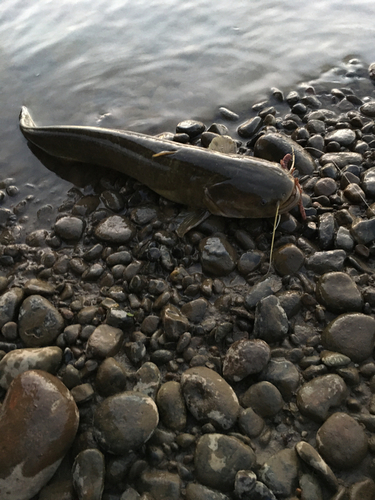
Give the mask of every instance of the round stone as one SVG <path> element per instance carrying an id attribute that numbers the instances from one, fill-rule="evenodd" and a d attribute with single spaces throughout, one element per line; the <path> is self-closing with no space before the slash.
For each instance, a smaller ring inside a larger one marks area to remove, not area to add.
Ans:
<path id="1" fill-rule="evenodd" d="M 223 375 L 226 379 L 237 382 L 249 375 L 261 372 L 265 367 L 270 359 L 271 355 L 270 349 L 267 343 L 261 340 L 252 340 L 242 339 L 232 344 L 227 351 L 224 359 L 223 368 Z"/>
<path id="2" fill-rule="evenodd" d="M 314 187 L 314 194 L 317 196 L 325 195 L 323 196 L 329 196 L 335 193 L 337 189 L 337 185 L 334 179 L 328 177 L 324 177 L 326 178 L 319 179 L 316 183 Z"/>
<path id="3" fill-rule="evenodd" d="M 189 411 L 198 421 L 207 421 L 219 428 L 226 430 L 232 427 L 236 421 L 240 408 L 236 394 L 228 383 L 216 372 L 206 367 L 198 366 L 189 369 L 184 372 L 181 378 L 181 387 L 184 398 Z"/>
<path id="4" fill-rule="evenodd" d="M 104 400 L 97 408 L 94 415 L 94 434 L 95 438 L 103 450 L 110 453 L 120 455 L 139 448 L 149 439 L 158 425 L 159 417 L 157 407 L 153 400 L 149 397 L 141 393 L 132 391 L 126 391 L 121 393 L 111 396 Z"/>
<path id="5" fill-rule="evenodd" d="M 115 355 L 119 350 L 122 344 L 124 334 L 121 329 L 106 324 L 102 324 L 97 327 L 90 336 L 88 340 L 86 349 L 88 357 L 97 358 L 104 358 Z"/>
<path id="6" fill-rule="evenodd" d="M 332 273 L 327 273 L 320 277 L 316 287 L 316 292 L 318 300 L 330 311 L 338 313 L 341 313 L 353 311 L 361 311 L 363 303 L 361 294 L 352 278 L 343 272 L 330 272 Z"/>
<path id="7" fill-rule="evenodd" d="M 241 399 L 241 403 L 246 407 L 250 407 L 259 415 L 264 418 L 274 417 L 282 408 L 284 403 L 279 390 L 272 384 L 266 381 L 262 381 L 251 386 L 244 394 Z"/>
<path id="8" fill-rule="evenodd" d="M 371 356 L 374 348 L 375 332 L 375 319 L 367 315 L 360 313 L 347 313 L 339 316 L 329 323 L 323 331 L 321 339 L 323 345 L 326 349 L 339 352 L 347 356 L 354 362 L 360 362 L 364 361 Z"/>
<path id="9" fill-rule="evenodd" d="M 277 272 L 283 276 L 296 273 L 302 266 L 304 262 L 304 255 L 302 251 L 293 244 L 288 244 L 276 249 L 274 253 L 274 264 Z"/>
<path id="10" fill-rule="evenodd" d="M 368 443 L 367 437 L 361 425 L 349 415 L 345 413 L 337 412 L 330 416 L 319 429 L 316 437 L 318 449 L 325 460 L 333 467 L 340 469 L 350 469 L 355 467 L 363 460 L 367 453 Z"/>
<path id="11" fill-rule="evenodd" d="M 234 270 L 237 262 L 237 254 L 235 250 L 225 238 L 221 236 L 210 236 L 202 240 L 199 245 L 199 249 L 201 253 L 201 262 L 204 272 L 216 276 L 225 276 Z"/>
<path id="12" fill-rule="evenodd" d="M 72 240 L 77 241 L 81 238 L 84 228 L 84 223 L 82 219 L 75 217 L 69 216 L 65 216 L 56 221 L 54 228 L 56 234 L 65 240 Z"/>
<path id="13" fill-rule="evenodd" d="M 135 227 L 126 217 L 118 215 L 108 217 L 99 223 L 95 230 L 95 236 L 99 239 L 105 241 L 109 243 L 118 244 L 124 244 L 130 241 L 134 237 L 135 231 Z"/>
<path id="14" fill-rule="evenodd" d="M 345 382 L 339 375 L 333 374 L 328 374 L 317 377 L 306 383 L 298 390 L 297 397 L 297 405 L 301 413 L 316 421 L 321 421 L 326 419 L 330 409 L 341 404 L 347 396 L 347 388 Z"/>
<path id="15" fill-rule="evenodd" d="M 168 381 L 161 386 L 157 394 L 156 401 L 159 411 L 161 419 L 164 425 L 172 430 L 181 431 L 186 427 L 186 409 L 183 397 L 181 391 L 180 383 L 176 381 Z"/>
<path id="16" fill-rule="evenodd" d="M 342 129 L 338 129 L 331 132 L 328 132 L 325 136 L 325 142 L 327 142 L 334 141 L 338 143 L 342 146 L 347 147 L 354 143 L 356 136 L 355 132 L 353 130 L 346 128 Z"/>
<path id="17" fill-rule="evenodd" d="M 30 370 L 21 374 L 13 380 L 9 388 L 1 410 L 0 425 L 1 444 L 0 449 L 0 498 L 6 500 L 28 500 L 38 493 L 54 474 L 73 441 L 78 427 L 79 415 L 76 405 L 70 393 L 63 383 L 54 376 L 46 372 L 37 370 Z"/>
<path id="18" fill-rule="evenodd" d="M 206 486 L 225 491 L 233 489 L 234 482 L 236 474 L 239 470 L 247 470 L 252 468 L 255 463 L 255 455 L 253 450 L 235 437 L 212 433 L 203 435 L 197 442 L 194 459 L 196 474 L 199 482 Z"/>
<path id="19" fill-rule="evenodd" d="M 57 337 L 62 331 L 64 327 L 64 322 L 63 318 L 56 308 L 45 298 L 39 295 L 32 295 L 23 300 L 20 310 L 18 320 L 19 334 L 24 343 L 29 347 L 42 347 L 52 344 Z"/>

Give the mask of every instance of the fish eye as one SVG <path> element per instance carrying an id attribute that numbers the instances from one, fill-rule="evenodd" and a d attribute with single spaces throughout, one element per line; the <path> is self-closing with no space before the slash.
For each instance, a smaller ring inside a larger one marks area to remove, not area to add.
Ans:
<path id="1" fill-rule="evenodd" d="M 265 199 L 261 199 L 260 204 L 262 205 L 260 206 L 265 206 L 267 202 L 266 201 Z"/>

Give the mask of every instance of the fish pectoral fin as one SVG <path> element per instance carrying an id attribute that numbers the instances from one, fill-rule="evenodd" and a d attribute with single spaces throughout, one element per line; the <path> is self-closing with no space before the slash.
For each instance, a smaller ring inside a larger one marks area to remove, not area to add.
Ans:
<path id="1" fill-rule="evenodd" d="M 183 237 L 187 232 L 195 227 L 205 220 L 211 215 L 209 211 L 204 209 L 202 210 L 198 210 L 193 212 L 189 212 L 183 216 L 183 221 L 177 226 L 176 233 L 179 237 Z"/>
<path id="2" fill-rule="evenodd" d="M 177 150 L 166 150 L 158 153 L 153 154 L 152 157 L 153 158 L 169 155 L 175 154 Z"/>
<path id="3" fill-rule="evenodd" d="M 208 147 L 208 149 L 222 153 L 229 154 L 236 154 L 237 152 L 237 143 L 229 136 L 219 136 L 214 138 L 211 142 Z"/>

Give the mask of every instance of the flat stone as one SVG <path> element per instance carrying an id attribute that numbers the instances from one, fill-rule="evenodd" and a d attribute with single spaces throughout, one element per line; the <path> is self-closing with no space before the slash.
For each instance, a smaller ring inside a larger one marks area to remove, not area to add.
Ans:
<path id="1" fill-rule="evenodd" d="M 327 349 L 341 353 L 347 356 L 354 362 L 360 362 L 364 361 L 371 356 L 374 348 L 375 334 L 375 320 L 370 316 L 360 313 L 347 313 L 339 316 L 329 323 L 323 331 L 321 338 L 323 346 Z"/>
<path id="2" fill-rule="evenodd" d="M 299 466 L 297 454 L 294 449 L 284 449 L 269 458 L 260 470 L 258 477 L 273 493 L 277 497 L 289 497 L 293 495 L 298 484 L 298 476 Z"/>
<path id="3" fill-rule="evenodd" d="M 236 421 L 240 408 L 236 394 L 228 383 L 216 372 L 206 367 L 197 366 L 189 369 L 184 372 L 181 378 L 181 387 L 184 398 L 189 411 L 198 421 L 207 421 L 211 423 L 216 427 L 226 430 L 230 429 Z"/>
<path id="4" fill-rule="evenodd" d="M 274 264 L 277 272 L 283 276 L 287 275 L 294 274 L 299 271 L 303 264 L 305 258 L 303 252 L 299 248 L 292 244 L 286 244 L 281 247 L 277 248 L 274 253 Z"/>
<path id="5" fill-rule="evenodd" d="M 265 367 L 269 361 L 271 356 L 271 352 L 267 343 L 261 340 L 253 340 L 241 339 L 230 346 L 226 353 L 223 364 L 223 375 L 225 379 L 237 382 L 249 375 L 261 372 Z"/>
<path id="6" fill-rule="evenodd" d="M 201 253 L 201 262 L 203 271 L 214 276 L 225 276 L 232 272 L 236 266 L 238 257 L 235 250 L 223 236 L 209 236 L 209 237 L 202 239 L 199 245 L 199 249 Z"/>
<path id="7" fill-rule="evenodd" d="M 297 390 L 300 384 L 300 373 L 294 364 L 284 358 L 272 358 L 267 365 L 259 378 L 269 382 L 276 386 L 285 400 L 290 400 Z"/>
<path id="8" fill-rule="evenodd" d="M 46 371 L 52 374 L 56 374 L 62 359 L 62 350 L 56 346 L 47 346 L 49 347 L 37 348 L 31 348 L 17 349 L 9 352 L 0 360 L 0 386 L 7 390 L 12 380 L 22 373 L 34 369 Z"/>
<path id="9" fill-rule="evenodd" d="M 109 325 L 103 324 L 97 327 L 90 336 L 88 340 L 86 350 L 88 357 L 97 358 L 104 358 L 114 356 L 119 350 L 122 344 L 124 335 L 121 329 Z"/>
<path id="10" fill-rule="evenodd" d="M 186 500 L 230 500 L 228 496 L 224 494 L 212 489 L 202 485 L 195 483 L 188 483 L 186 489 Z"/>
<path id="11" fill-rule="evenodd" d="M 350 231 L 353 238 L 359 243 L 366 245 L 371 242 L 375 239 L 375 218 L 371 218 L 373 219 L 355 221 L 352 225 Z"/>
<path id="12" fill-rule="evenodd" d="M 63 318 L 56 308 L 44 297 L 40 295 L 31 295 L 24 300 L 20 308 L 18 320 L 19 334 L 21 338 L 27 347 L 42 347 L 52 344 L 64 328 L 64 322 Z"/>
<path id="13" fill-rule="evenodd" d="M 198 298 L 189 302 L 185 304 L 181 307 L 181 313 L 187 317 L 190 322 L 196 323 L 200 323 L 203 319 L 207 309 L 208 303 L 206 299 L 202 298 Z"/>
<path id="14" fill-rule="evenodd" d="M 212 433 L 213 434 L 206 434 L 199 438 L 195 450 L 194 461 L 197 478 L 199 482 L 206 486 L 219 489 L 221 491 L 229 491 L 233 489 L 236 474 L 240 470 L 245 470 L 252 469 L 255 463 L 255 454 L 253 450 L 235 437 Z"/>
<path id="15" fill-rule="evenodd" d="M 94 435 L 101 448 L 105 451 L 113 454 L 120 455 L 139 448 L 150 438 L 157 426 L 159 421 L 159 416 L 156 404 L 151 398 L 138 392 L 130 391 L 126 391 L 121 393 L 111 396 L 104 400 L 97 408 L 94 415 Z"/>
<path id="16" fill-rule="evenodd" d="M 261 433 L 265 425 L 265 422 L 262 417 L 257 414 L 251 407 L 245 409 L 241 409 L 238 419 L 238 424 L 242 432 L 251 438 L 258 437 Z"/>
<path id="17" fill-rule="evenodd" d="M 367 453 L 368 443 L 367 437 L 361 425 L 349 415 L 345 413 L 337 412 L 330 416 L 324 423 L 317 432 L 316 439 L 319 452 L 328 463 L 333 467 L 340 469 L 350 469 L 356 467 L 363 460 Z"/>
<path id="18" fill-rule="evenodd" d="M 338 487 L 338 482 L 336 477 L 330 467 L 326 463 L 320 455 L 308 442 L 301 441 L 296 444 L 295 448 L 300 458 L 315 472 L 322 478 L 324 479 L 326 483 L 332 490 L 337 491 Z"/>
<path id="19" fill-rule="evenodd" d="M 98 449 L 85 449 L 78 454 L 75 459 L 72 471 L 73 481 L 74 488 L 80 500 L 101 500 L 104 487 L 105 463 L 103 454 Z"/>
<path id="20" fill-rule="evenodd" d="M 319 376 L 304 384 L 297 392 L 297 405 L 301 413 L 316 421 L 324 421 L 327 417 L 329 412 L 332 407 L 338 406 L 344 401 L 347 396 L 347 387 L 344 381 L 339 375 L 333 374 L 328 374 Z"/>
<path id="21" fill-rule="evenodd" d="M 24 293 L 22 289 L 17 287 L 15 287 L 3 293 L 0 298 L 0 329 L 7 323 L 10 321 L 16 320 L 16 312 L 19 306 L 23 299 Z"/>
<path id="22" fill-rule="evenodd" d="M 41 295 L 46 296 L 52 295 L 55 291 L 55 287 L 49 283 L 45 281 L 38 279 L 31 279 L 26 282 L 24 286 L 24 290 L 27 295 L 33 294 L 37 294 Z"/>
<path id="23" fill-rule="evenodd" d="M 46 372 L 37 370 L 31 370 L 21 374 L 14 379 L 9 388 L 1 410 L 0 421 L 0 434 L 2 438 L 0 449 L 0 499 L 5 500 L 30 500 L 51 479 L 74 440 L 78 426 L 79 414 L 75 402 L 67 389 L 62 382 L 54 376 Z"/>
<path id="24" fill-rule="evenodd" d="M 278 292 L 282 289 L 282 279 L 277 276 L 270 276 L 270 277 L 254 285 L 249 293 L 245 298 L 245 304 L 248 309 L 251 309 L 255 307 L 261 299 L 265 298 Z"/>
<path id="25" fill-rule="evenodd" d="M 320 277 L 316 287 L 316 294 L 319 301 L 330 311 L 338 313 L 361 311 L 363 303 L 361 294 L 352 278 L 344 272 L 332 272 L 331 273 L 327 273 Z"/>
<path id="26" fill-rule="evenodd" d="M 174 341 L 178 340 L 181 335 L 188 330 L 189 326 L 189 322 L 186 316 L 180 312 L 178 308 L 170 304 L 168 304 L 165 308 L 162 313 L 162 320 L 165 334 L 168 339 Z"/>
<path id="27" fill-rule="evenodd" d="M 173 430 L 182 431 L 186 425 L 186 409 L 184 399 L 182 395 L 180 383 L 176 381 L 166 381 L 160 388 L 157 394 L 156 401 L 160 415 L 161 420 L 165 426 Z"/>
<path id="28" fill-rule="evenodd" d="M 361 185 L 364 190 L 366 193 L 370 198 L 374 198 L 375 196 L 375 167 L 371 167 L 373 168 L 370 168 L 364 172 L 361 178 Z"/>
<path id="29" fill-rule="evenodd" d="M 253 332 L 255 336 L 260 338 L 268 343 L 272 343 L 282 341 L 288 333 L 289 325 L 288 319 L 286 313 L 280 305 L 279 299 L 275 296 L 271 295 L 260 300 L 256 308 L 255 315 L 254 329 Z"/>
<path id="30" fill-rule="evenodd" d="M 361 165 L 362 161 L 362 155 L 358 153 L 348 152 L 339 152 L 335 153 L 327 153 L 321 156 L 319 160 L 321 165 L 325 165 L 328 163 L 333 163 L 340 169 L 341 169 L 350 164 Z"/>
<path id="31" fill-rule="evenodd" d="M 152 469 L 146 469 L 141 475 L 141 476 L 137 482 L 138 489 L 143 493 L 149 493 L 153 500 L 180 500 L 181 480 L 178 474 L 162 470 Z"/>
<path id="32" fill-rule="evenodd" d="M 356 139 L 356 135 L 354 131 L 350 129 L 346 128 L 345 129 L 341 129 L 333 130 L 332 132 L 328 132 L 325 136 L 325 142 L 328 142 L 333 141 L 338 142 L 341 146 L 348 147 L 352 144 L 353 144 Z"/>
<path id="33" fill-rule="evenodd" d="M 280 391 L 272 384 L 266 381 L 262 381 L 254 384 L 245 392 L 241 398 L 242 405 L 246 407 L 250 407 L 259 415 L 264 418 L 274 417 L 282 408 L 284 404 Z"/>
<path id="34" fill-rule="evenodd" d="M 312 255 L 306 259 L 306 264 L 307 268 L 313 271 L 318 274 L 323 274 L 327 272 L 336 271 L 340 271 L 343 269 L 344 263 L 346 256 L 346 252 L 340 248 L 336 250 L 330 250 L 323 252 L 316 252 Z"/>
<path id="35" fill-rule="evenodd" d="M 135 228 L 133 224 L 126 217 L 118 215 L 114 215 L 105 219 L 99 223 L 95 229 L 95 236 L 100 240 L 115 244 L 123 244 L 127 243 L 134 237 L 135 233 Z"/>

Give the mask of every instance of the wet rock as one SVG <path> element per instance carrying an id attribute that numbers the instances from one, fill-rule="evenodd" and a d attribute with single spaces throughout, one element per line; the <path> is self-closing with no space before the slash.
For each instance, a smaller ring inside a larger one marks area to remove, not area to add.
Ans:
<path id="1" fill-rule="evenodd" d="M 349 500 L 373 500 L 375 497 L 375 485 L 374 481 L 368 478 L 361 481 L 355 483 L 350 486 L 348 494 L 349 494 Z"/>
<path id="2" fill-rule="evenodd" d="M 341 353 L 347 356 L 354 362 L 362 362 L 371 356 L 374 348 L 375 332 L 375 320 L 370 316 L 360 313 L 347 313 L 339 316 L 327 325 L 322 334 L 321 340 L 324 348 Z"/>
<path id="3" fill-rule="evenodd" d="M 321 477 L 330 488 L 335 492 L 338 488 L 338 482 L 336 477 L 330 467 L 326 463 L 316 450 L 308 443 L 303 441 L 298 442 L 295 447 L 295 448 L 299 456 L 315 473 Z"/>
<path id="4" fill-rule="evenodd" d="M 225 492 L 233 489 L 235 477 L 239 470 L 250 469 L 255 465 L 255 455 L 252 449 L 234 437 L 214 433 L 204 435 L 198 440 L 195 452 L 194 461 L 197 477 L 200 482 L 208 487 L 215 488 Z"/>
<path id="5" fill-rule="evenodd" d="M 88 340 L 86 349 L 88 357 L 97 358 L 97 357 L 102 358 L 113 356 L 118 352 L 122 344 L 123 338 L 123 333 L 121 329 L 109 325 L 103 324 L 97 327 L 90 336 Z"/>
<path id="6" fill-rule="evenodd" d="M 105 461 L 102 453 L 96 449 L 85 449 L 78 454 L 75 459 L 72 471 L 74 488 L 80 500 L 101 500 L 104 487 Z"/>
<path id="7" fill-rule="evenodd" d="M 100 198 L 104 205 L 106 207 L 114 212 L 118 212 L 123 209 L 125 205 L 122 197 L 120 193 L 115 192 L 115 191 L 106 190 L 101 193 Z"/>
<path id="8" fill-rule="evenodd" d="M 260 378 L 271 383 L 276 386 L 285 400 L 290 400 L 297 390 L 300 383 L 300 376 L 299 372 L 293 363 L 283 358 L 272 358 L 262 373 Z"/>
<path id="9" fill-rule="evenodd" d="M 150 362 L 145 362 L 137 372 L 137 381 L 133 388 L 134 391 L 140 392 L 147 395 L 154 400 L 155 400 L 157 392 L 160 386 L 161 376 L 160 372 L 158 368 L 154 363 Z"/>
<path id="10" fill-rule="evenodd" d="M 361 113 L 369 117 L 375 117 L 375 103 L 373 100 L 362 105 L 360 108 Z"/>
<path id="11" fill-rule="evenodd" d="M 258 437 L 261 433 L 265 425 L 263 418 L 258 415 L 251 407 L 245 409 L 241 409 L 238 419 L 238 424 L 242 432 L 251 438 Z"/>
<path id="12" fill-rule="evenodd" d="M 232 427 L 236 421 L 239 410 L 240 409 L 237 397 L 230 385 L 218 374 L 209 368 L 199 366 L 188 369 L 184 372 L 181 378 L 181 388 L 188 409 L 193 416 L 199 421 L 207 421 L 219 428 L 226 430 Z"/>
<path id="13" fill-rule="evenodd" d="M 237 473 L 235 478 L 235 482 L 234 489 L 236 497 L 241 499 L 245 499 L 249 498 L 261 500 L 276 500 L 276 498 L 266 485 L 257 480 L 257 476 L 254 472 L 242 470 Z"/>
<path id="14" fill-rule="evenodd" d="M 346 252 L 340 249 L 338 250 L 331 250 L 323 252 L 317 252 L 307 258 L 306 262 L 307 268 L 313 271 L 318 274 L 323 274 L 332 271 L 341 271 L 344 265 L 344 261 L 346 257 Z"/>
<path id="15" fill-rule="evenodd" d="M 55 375 L 61 362 L 62 356 L 62 350 L 56 346 L 47 346 L 49 347 L 37 348 L 32 348 L 18 349 L 7 353 L 0 361 L 0 386 L 7 389 L 14 378 L 25 371 L 35 369 L 45 371 Z"/>
<path id="16" fill-rule="evenodd" d="M 21 303 L 24 295 L 23 289 L 15 287 L 10 290 L 2 294 L 0 298 L 0 329 L 8 322 L 16 319 L 16 315 L 17 309 Z"/>
<path id="17" fill-rule="evenodd" d="M 42 486 L 48 482 L 55 472 L 72 443 L 77 430 L 79 417 L 78 411 L 73 399 L 64 385 L 55 377 L 49 373 L 37 370 L 30 370 L 15 378 L 9 388 L 3 404 L 0 420 L 0 432 L 2 439 L 0 450 L 0 497 L 5 500 L 28 500 L 38 493 Z"/>
<path id="18" fill-rule="evenodd" d="M 335 247 L 341 249 L 348 252 L 352 251 L 352 250 L 354 246 L 354 241 L 348 229 L 342 226 L 338 228 L 338 230 L 335 237 Z"/>
<path id="19" fill-rule="evenodd" d="M 258 478 L 278 497 L 288 497 L 293 494 L 298 484 L 298 474 L 299 466 L 297 454 L 294 449 L 286 449 L 277 453 L 267 460 L 261 469 Z"/>
<path id="20" fill-rule="evenodd" d="M 94 415 L 94 435 L 101 448 L 106 452 L 119 455 L 125 454 L 131 450 L 135 450 L 141 447 L 151 436 L 158 425 L 159 417 L 157 407 L 153 400 L 149 397 L 138 392 L 130 391 L 126 391 L 109 397 L 102 402 L 97 408 Z"/>
<path id="21" fill-rule="evenodd" d="M 54 230 L 58 236 L 65 240 L 71 241 L 78 241 L 82 236 L 84 228 L 84 223 L 82 219 L 75 217 L 69 216 L 65 216 L 56 221 L 54 226 Z"/>
<path id="22" fill-rule="evenodd" d="M 127 378 L 127 374 L 124 366 L 117 361 L 111 357 L 107 357 L 100 365 L 96 377 L 96 387 L 100 395 L 107 397 L 120 392 L 126 390 Z"/>
<path id="23" fill-rule="evenodd" d="M 328 177 L 324 177 L 326 178 L 319 179 L 315 185 L 314 188 L 314 193 L 317 197 L 322 195 L 326 196 L 330 196 L 336 192 L 337 190 L 337 185 L 334 179 Z"/>
<path id="24" fill-rule="evenodd" d="M 366 245 L 371 242 L 375 239 L 375 218 L 367 220 L 359 220 L 353 223 L 350 230 L 351 234 L 356 242 Z"/>
<path id="25" fill-rule="evenodd" d="M 150 494 L 153 500 L 163 500 L 167 499 L 174 500 L 179 500 L 180 498 L 181 481 L 179 475 L 171 472 L 153 469 L 146 469 L 141 475 L 137 482 L 138 490 L 145 493 L 146 492 Z"/>
<path id="26" fill-rule="evenodd" d="M 319 301 L 329 310 L 336 313 L 341 313 L 355 311 L 361 311 L 363 303 L 361 294 L 358 289 L 354 281 L 347 274 L 340 272 L 330 272 L 332 273 L 327 273 L 320 277 L 316 287 L 316 294 Z"/>
<path id="27" fill-rule="evenodd" d="M 297 405 L 301 413 L 318 422 L 326 419 L 329 412 L 332 407 L 339 406 L 345 399 L 347 395 L 347 387 L 344 381 L 339 375 L 333 374 L 328 374 L 326 375 L 319 376 L 304 384 L 297 392 Z"/>
<path id="28" fill-rule="evenodd" d="M 181 309 L 181 313 L 187 317 L 189 321 L 195 323 L 199 323 L 203 320 L 208 304 L 207 300 L 203 298 L 200 298 L 189 302 L 183 305 Z"/>
<path id="29" fill-rule="evenodd" d="M 318 449 L 323 458 L 333 467 L 340 469 L 350 469 L 355 467 L 363 460 L 367 453 L 368 443 L 367 437 L 361 425 L 348 414 L 338 412 L 330 416 L 319 429 L 316 437 Z"/>
<path id="30" fill-rule="evenodd" d="M 302 251 L 293 244 L 288 244 L 276 249 L 274 253 L 274 264 L 277 272 L 283 276 L 291 274 L 296 274 L 302 266 L 304 262 L 304 255 Z"/>
<path id="31" fill-rule="evenodd" d="M 255 250 L 253 251 L 249 251 L 242 254 L 237 264 L 239 273 L 245 276 L 259 267 L 264 260 L 264 254 L 259 251 Z"/>
<path id="32" fill-rule="evenodd" d="M 289 326 L 288 319 L 284 310 L 283 310 L 277 297 L 271 295 L 263 299 L 258 303 L 255 314 L 254 331 L 255 336 L 262 339 L 268 343 L 272 343 L 282 341 L 288 332 Z"/>
<path id="33" fill-rule="evenodd" d="M 351 202 L 353 204 L 360 204 L 364 202 L 365 200 L 365 194 L 359 186 L 355 183 L 350 183 L 345 189 L 343 195 L 344 193 L 345 198 Z"/>
<path id="34" fill-rule="evenodd" d="M 202 240 L 199 245 L 199 249 L 201 253 L 201 262 L 203 271 L 214 276 L 225 276 L 234 270 L 237 262 L 237 254 L 235 250 L 223 236 L 210 236 Z"/>
<path id="35" fill-rule="evenodd" d="M 280 277 L 276 276 L 271 276 L 253 286 L 249 294 L 245 298 L 245 304 L 248 309 L 252 309 L 257 305 L 260 300 L 264 298 L 274 294 L 281 290 L 282 286 L 282 281 Z"/>
<path id="36" fill-rule="evenodd" d="M 362 155 L 358 153 L 348 152 L 337 152 L 333 153 L 327 153 L 322 156 L 319 160 L 321 165 L 325 165 L 328 163 L 332 163 L 336 164 L 339 169 L 341 169 L 350 164 L 356 165 L 360 165 L 362 162 Z"/>
<path id="37" fill-rule="evenodd" d="M 283 159 L 286 154 L 291 154 L 294 150 L 295 158 L 295 168 L 302 174 L 311 174 L 315 169 L 315 163 L 311 156 L 297 143 L 288 136 L 278 133 L 270 133 L 262 136 L 258 139 L 254 147 L 254 155 L 274 162 L 279 163 L 281 159 Z"/>
<path id="38" fill-rule="evenodd" d="M 262 119 L 258 116 L 256 116 L 252 118 L 243 123 L 238 127 L 237 132 L 241 137 L 245 138 L 249 138 L 252 136 L 261 128 L 262 124 Z"/>
<path id="39" fill-rule="evenodd" d="M 268 418 L 273 417 L 280 411 L 284 404 L 282 397 L 278 389 L 272 384 L 266 381 L 262 381 L 252 385 L 250 387 L 243 395 L 241 398 L 241 402 L 244 407 L 250 407 L 259 415 L 263 418 Z"/>
<path id="40" fill-rule="evenodd" d="M 165 334 L 168 340 L 174 341 L 178 340 L 181 335 L 189 329 L 189 322 L 186 316 L 181 313 L 178 308 L 170 304 L 163 310 L 162 317 L 163 325 Z"/>
<path id="41" fill-rule="evenodd" d="M 188 134 L 190 138 L 193 138 L 199 135 L 205 131 L 206 127 L 204 123 L 199 121 L 193 120 L 185 120 L 181 122 L 176 126 L 176 133 L 184 133 Z"/>
<path id="42" fill-rule="evenodd" d="M 319 224 L 318 233 L 320 248 L 324 250 L 332 247 L 335 233 L 335 221 L 333 213 L 325 213 L 319 217 Z"/>
<path id="43" fill-rule="evenodd" d="M 202 485 L 194 483 L 188 483 L 186 489 L 186 500 L 229 500 L 229 497 L 226 495 L 217 491 Z"/>
<path id="44" fill-rule="evenodd" d="M 341 129 L 333 130 L 332 132 L 328 132 L 325 136 L 325 141 L 327 142 L 334 141 L 340 144 L 340 146 L 348 147 L 352 145 L 356 139 L 356 136 L 354 131 L 350 129 L 346 128 L 345 129 Z"/>
<path id="45" fill-rule="evenodd" d="M 124 244 L 130 241 L 134 237 L 135 233 L 135 228 L 133 225 L 126 217 L 118 215 L 114 215 L 107 218 L 100 222 L 95 229 L 95 236 L 100 240 L 115 244 Z"/>
<path id="46" fill-rule="evenodd" d="M 38 294 L 43 296 L 47 296 L 52 295 L 55 291 L 55 287 L 49 283 L 45 281 L 38 279 L 30 279 L 25 283 L 24 287 L 24 291 L 27 295 L 34 294 Z"/>
<path id="47" fill-rule="evenodd" d="M 328 367 L 333 368 L 340 367 L 348 365 L 351 361 L 350 358 L 342 354 L 335 352 L 325 350 L 320 353 L 320 357 L 323 363 Z"/>
<path id="48" fill-rule="evenodd" d="M 249 375 L 261 372 L 265 367 L 270 359 L 271 355 L 270 349 L 267 343 L 261 340 L 252 340 L 242 339 L 232 344 L 226 353 L 223 365 L 223 375 L 226 379 L 237 382 Z"/>
<path id="49" fill-rule="evenodd" d="M 371 198 L 375 198 L 375 167 L 372 167 L 365 171 L 361 178 L 362 180 L 362 184 L 361 182 L 362 187 L 367 195 Z"/>
<path id="50" fill-rule="evenodd" d="M 64 327 L 64 322 L 63 318 L 56 308 L 45 298 L 39 295 L 31 295 L 24 300 L 20 308 L 18 320 L 19 334 L 24 343 L 29 347 L 42 347 L 52 344 L 57 337 L 62 331 Z"/>
<path id="51" fill-rule="evenodd" d="M 168 381 L 161 386 L 157 394 L 156 402 L 160 415 L 160 417 L 164 425 L 172 430 L 181 431 L 186 427 L 186 411 L 184 399 L 182 395 L 180 383 L 173 381 Z"/>

